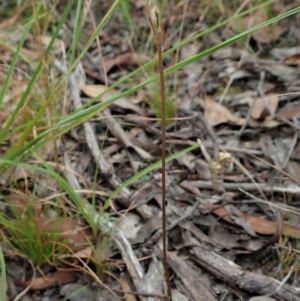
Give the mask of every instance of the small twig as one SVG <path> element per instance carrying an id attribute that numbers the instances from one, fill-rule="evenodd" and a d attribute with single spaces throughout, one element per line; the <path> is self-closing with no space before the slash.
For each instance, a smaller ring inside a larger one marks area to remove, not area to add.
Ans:
<path id="1" fill-rule="evenodd" d="M 115 289 L 114 292 L 119 293 L 125 294 L 126 295 L 143 296 L 148 297 L 163 298 L 166 296 L 159 294 L 148 293 L 140 292 L 127 291 L 119 290 Z"/>
<path id="2" fill-rule="evenodd" d="M 294 214 L 296 215 L 300 215 L 299 209 L 298 211 L 296 207 L 294 207 L 290 206 L 285 204 L 285 205 L 280 204 L 263 200 L 252 194 L 240 188 L 240 191 L 246 195 L 252 198 L 253 198 L 253 200 L 244 202 L 242 203 L 251 203 L 255 202 L 257 203 L 259 202 L 275 208 L 285 212 L 289 212 Z"/>
<path id="3" fill-rule="evenodd" d="M 187 208 L 184 214 L 181 216 L 167 227 L 167 231 L 169 231 L 173 229 L 179 224 L 183 221 L 190 217 L 195 211 L 198 207 L 200 203 L 200 200 L 197 200 L 193 206 Z"/>
<path id="4" fill-rule="evenodd" d="M 281 192 L 300 195 L 300 187 L 296 186 L 296 185 L 292 187 L 278 187 L 276 186 L 272 187 L 265 185 L 267 184 L 255 183 L 224 183 L 225 188 L 226 190 L 235 191 L 242 189 L 250 191 L 256 191 L 259 189 L 265 192 Z M 187 181 L 187 183 L 198 188 L 205 189 L 212 189 L 212 183 L 209 181 L 202 181 L 198 180 L 200 181 Z"/>
<path id="5" fill-rule="evenodd" d="M 282 288 L 287 282 L 288 281 L 292 274 L 295 270 L 296 265 L 298 265 L 298 262 L 296 261 L 289 270 L 288 274 L 287 274 L 276 289 L 277 290 L 273 292 L 263 296 L 270 297 L 274 295 L 281 291 Z"/>
<path id="6" fill-rule="evenodd" d="M 210 154 L 208 153 L 206 148 L 202 141 L 199 139 L 197 139 L 197 142 L 200 146 L 201 151 L 203 156 L 208 164 L 210 164 L 212 161 Z"/>
<path id="7" fill-rule="evenodd" d="M 296 131 L 294 135 L 294 136 L 291 147 L 290 148 L 287 155 L 285 160 L 283 166 L 280 167 L 283 169 L 284 169 L 288 163 L 288 162 L 291 157 L 292 153 L 294 150 L 296 146 L 297 140 L 298 142 L 298 138 L 299 136 L 298 131 Z"/>
<path id="8" fill-rule="evenodd" d="M 242 136 L 243 133 L 248 124 L 253 110 L 255 105 L 256 105 L 257 100 L 258 96 L 260 90 L 262 90 L 262 85 L 264 81 L 265 75 L 265 71 L 262 71 L 260 74 L 260 79 L 258 85 L 256 96 L 249 109 L 246 118 L 245 123 L 243 125 L 240 129 L 238 133 L 239 138 L 241 136 Z"/>

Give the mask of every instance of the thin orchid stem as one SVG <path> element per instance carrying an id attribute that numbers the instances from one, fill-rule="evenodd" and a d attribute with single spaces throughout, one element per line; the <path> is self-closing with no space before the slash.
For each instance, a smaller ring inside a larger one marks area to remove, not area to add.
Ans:
<path id="1" fill-rule="evenodd" d="M 160 32 L 156 38 L 156 42 L 158 54 L 158 62 L 160 78 L 161 100 L 161 111 L 162 115 L 161 124 L 162 149 L 162 155 L 161 153 L 162 163 L 162 226 L 163 248 L 163 258 L 166 277 L 167 286 L 168 294 L 168 300 L 172 301 L 171 288 L 170 277 L 168 268 L 167 257 L 167 233 L 166 228 L 167 224 L 166 209 L 166 101 L 165 96 L 164 77 L 162 57 L 162 35 Z"/>
<path id="2" fill-rule="evenodd" d="M 166 227 L 167 223 L 166 210 L 166 100 L 165 93 L 164 78 L 163 57 L 162 52 L 163 34 L 160 27 L 160 20 L 159 11 L 153 0 L 148 0 L 146 12 L 148 18 L 154 35 L 158 54 L 158 63 L 160 79 L 161 106 L 161 126 L 162 148 L 162 153 L 161 157 L 162 161 L 162 222 L 163 253 L 163 262 L 165 271 L 165 275 L 167 286 L 167 300 L 172 301 L 172 297 L 170 277 L 169 273 L 167 257 L 167 231 Z"/>

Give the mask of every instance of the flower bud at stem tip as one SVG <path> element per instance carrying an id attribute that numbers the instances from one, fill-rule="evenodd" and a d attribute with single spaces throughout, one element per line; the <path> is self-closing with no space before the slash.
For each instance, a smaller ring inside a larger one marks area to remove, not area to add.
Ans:
<path id="1" fill-rule="evenodd" d="M 150 15 L 152 23 L 157 33 L 161 31 L 160 26 L 160 16 L 158 7 L 155 5 L 154 5 L 151 10 L 151 15 Z"/>

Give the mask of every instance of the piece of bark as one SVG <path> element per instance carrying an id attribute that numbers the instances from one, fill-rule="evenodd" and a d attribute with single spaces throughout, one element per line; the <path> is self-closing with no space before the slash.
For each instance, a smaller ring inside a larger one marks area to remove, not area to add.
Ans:
<path id="1" fill-rule="evenodd" d="M 201 279 L 197 273 L 193 270 L 181 259 L 173 253 L 168 253 L 168 263 L 172 270 L 174 271 L 185 287 L 192 301 L 217 301 L 217 300 L 213 293 L 207 288 L 203 285 Z"/>
<path id="2" fill-rule="evenodd" d="M 268 295 L 282 301 L 300 301 L 300 289 L 291 286 L 287 284 L 283 284 L 279 281 L 273 278 L 263 275 L 251 272 L 243 269 L 232 261 L 225 258 L 212 251 L 208 250 L 203 247 L 197 246 L 192 249 L 198 260 L 199 264 L 214 276 L 224 281 L 233 287 L 237 287 L 250 293 L 263 296 Z M 280 287 L 279 291 L 276 290 Z"/>

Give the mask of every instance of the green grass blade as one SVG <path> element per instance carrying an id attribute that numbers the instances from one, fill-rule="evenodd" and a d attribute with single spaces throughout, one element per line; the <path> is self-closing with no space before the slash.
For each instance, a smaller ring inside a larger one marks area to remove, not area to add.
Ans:
<path id="1" fill-rule="evenodd" d="M 86 208 L 85 203 L 72 188 L 65 179 L 55 172 L 56 171 L 44 161 L 43 162 L 45 168 L 36 165 L 32 165 L 27 163 L 20 163 L 12 161 L 5 159 L 0 159 L 0 164 L 4 164 L 8 165 L 12 167 L 18 166 L 38 172 L 44 173 L 56 179 L 61 186 L 63 190 L 68 194 L 70 198 L 79 209 Z M 119 187 L 114 191 L 106 201 L 102 209 L 104 211 L 109 207 L 110 201 L 118 195 L 121 191 L 124 188 L 131 184 L 138 179 L 152 171 L 161 166 L 161 161 L 157 161 L 136 174 L 126 181 Z M 169 162 L 177 158 L 182 155 L 192 151 L 198 148 L 200 144 L 195 144 L 166 158 L 166 162 Z M 94 213 L 83 210 L 82 214 L 88 223 L 92 226 L 93 223 Z"/>
<path id="2" fill-rule="evenodd" d="M 4 257 L 3 252 L 1 246 L 0 248 L 0 259 L 1 277 L 1 288 L 3 289 L 0 289 L 0 299 L 1 301 L 5 301 L 6 293 L 6 269 Z"/>
<path id="3" fill-rule="evenodd" d="M 74 29 L 71 47 L 71 57 L 70 61 L 73 62 L 76 56 L 77 49 L 81 34 L 82 30 L 82 26 L 83 22 L 82 17 L 82 11 L 83 7 L 82 6 L 82 0 L 78 0 L 75 18 L 74 23 Z"/>
<path id="4" fill-rule="evenodd" d="M 254 27 L 239 34 L 232 38 L 198 54 L 192 57 L 180 62 L 169 68 L 164 71 L 165 75 L 168 75 L 172 73 L 181 69 L 189 64 L 201 59 L 210 54 L 224 47 L 229 45 L 238 40 L 245 37 L 250 34 L 257 30 L 281 20 L 299 12 L 300 12 L 300 7 L 299 7 L 280 15 Z M 125 97 L 138 91 L 142 88 L 149 84 L 158 80 L 158 75 L 156 75 L 130 89 L 123 92 L 117 94 L 111 97 L 104 101 L 91 106 L 72 113 L 68 116 L 55 127 L 59 127 L 76 120 L 80 123 L 86 119 L 91 117 L 100 111 L 106 106 L 118 99 Z M 100 94 L 92 99 L 91 101 L 99 100 L 105 93 L 112 89 L 108 88 L 105 92 Z"/>
<path id="5" fill-rule="evenodd" d="M 5 159 L 0 159 L 0 165 L 4 164 L 12 168 L 18 166 L 22 167 L 22 168 L 42 173 L 48 175 L 57 181 L 61 187 L 63 191 L 67 193 L 73 202 L 80 211 L 87 222 L 94 231 L 95 229 L 96 222 L 94 219 L 94 213 L 89 210 L 84 201 L 73 189 L 65 179 L 59 174 L 44 160 L 40 158 L 41 162 L 44 166 L 44 168 L 37 165 L 33 165 L 28 163 L 18 162 L 13 161 Z"/>
<path id="6" fill-rule="evenodd" d="M 261 8 L 269 5 L 275 2 L 277 0 L 268 0 L 270 1 L 265 1 L 259 5 L 252 7 L 249 9 L 221 22 L 216 24 L 213 26 L 190 37 L 183 40 L 176 45 L 171 48 L 163 53 L 163 58 L 164 58 L 181 48 L 188 44 L 193 42 L 210 33 L 224 26 L 230 22 L 236 20 L 245 16 Z M 101 96 L 117 87 L 124 82 L 138 75 L 149 68 L 153 67 L 157 62 L 157 58 L 155 58 L 150 61 L 144 64 L 140 67 L 135 70 L 128 75 L 123 77 L 107 89 Z"/>
<path id="7" fill-rule="evenodd" d="M 34 21 L 34 14 L 31 18 L 30 22 L 25 26 L 25 29 L 20 41 L 19 42 L 11 62 L 10 63 L 10 67 L 7 74 L 1 91 L 0 92 L 0 107 L 2 106 L 4 98 L 8 90 L 9 84 L 12 78 L 15 68 L 17 62 L 20 55 L 20 52 L 28 35 L 29 32 Z M 39 5 L 38 3 L 38 8 L 40 8 L 42 1 L 40 1 Z M 1 141 L 2 135 L 0 135 L 0 142 L 4 140 L 2 139 Z"/>
<path id="8" fill-rule="evenodd" d="M 0 140 L 6 137 L 7 133 L 11 127 L 16 117 L 20 110 L 23 106 L 34 87 L 43 70 L 44 66 L 42 61 L 40 61 L 27 86 L 26 89 L 11 116 L 5 127 L 0 135 Z M 9 151 L 14 152 L 18 149 L 30 132 L 32 128 L 36 123 L 45 111 L 45 110 L 52 98 L 49 97 L 48 101 L 43 105 L 31 122 L 26 126 L 18 144 Z M 65 21 L 68 14 L 75 0 L 69 0 L 67 5 L 55 30 L 52 35 L 51 41 L 50 41 L 48 46 L 45 51 L 45 57 L 49 54 L 62 26 Z"/>
<path id="9" fill-rule="evenodd" d="M 170 74 L 178 70 L 179 70 L 188 65 L 205 57 L 206 56 L 211 54 L 218 50 L 227 46 L 237 41 L 258 30 L 264 27 L 272 24 L 300 12 L 300 6 L 294 9 L 293 9 L 273 18 L 264 22 L 245 31 L 211 48 L 191 57 L 186 59 L 167 69 L 166 68 L 165 75 L 166 75 Z"/>
<path id="10" fill-rule="evenodd" d="M 120 4 L 121 8 L 121 12 L 125 18 L 129 25 L 132 32 L 134 31 L 134 24 L 132 18 L 130 14 L 130 4 L 129 0 L 121 0 Z"/>
<path id="11" fill-rule="evenodd" d="M 9 160 L 14 160 L 24 152 L 28 147 L 32 147 L 36 150 L 46 143 L 41 139 L 55 130 L 59 132 L 53 134 L 52 138 L 56 137 L 64 133 L 73 126 L 78 125 L 92 117 L 108 105 L 121 98 L 129 95 L 138 91 L 145 86 L 157 80 L 158 76 L 156 75 L 152 77 L 128 90 L 117 94 L 104 101 L 86 108 L 75 111 L 59 122 L 52 128 L 43 132 L 39 136 L 28 143 L 26 147 L 22 146 L 15 150 L 15 152 L 6 157 Z M 165 73 L 166 75 L 176 71 L 184 67 L 189 64 L 202 58 L 221 48 L 226 46 L 252 33 L 256 30 L 299 12 L 300 12 L 300 7 L 298 7 L 252 28 L 224 42 L 190 58 L 178 63 L 170 68 L 166 69 Z M 100 95 L 92 99 L 94 101 L 106 93 L 101 93 Z M 1 172 L 1 166 L 0 168 L 0 174 Z"/>
<path id="12" fill-rule="evenodd" d="M 81 60 L 84 55 L 85 54 L 96 39 L 97 37 L 103 29 L 110 19 L 117 8 L 121 0 L 115 0 L 113 4 L 102 20 L 91 37 L 77 57 L 68 71 L 67 75 L 67 77 Z"/>
<path id="13" fill-rule="evenodd" d="M 31 140 L 25 147 L 22 143 L 29 133 L 34 125 L 44 112 L 49 102 L 51 101 L 59 86 L 58 86 L 49 97 L 47 102 L 43 106 L 37 114 L 35 118 L 30 123 L 26 128 L 23 133 L 18 144 L 10 150 L 6 157 L 7 160 L 15 159 L 23 153 L 29 147 L 33 145 L 43 137 L 50 132 L 47 131 L 41 134 L 41 136 L 36 139 Z M 101 31 L 107 23 L 117 8 L 121 0 L 116 0 L 99 25 L 92 36 L 89 40 L 84 48 L 75 60 L 65 76 L 69 75 L 74 67 L 79 63 L 81 59 L 92 44 Z M 35 83 L 37 79 L 40 75 L 42 71 L 42 63 L 40 63 L 37 68 L 30 81 L 26 90 L 23 95 L 20 102 L 9 121 L 6 127 L 0 135 L 0 142 L 1 140 L 1 136 L 6 137 L 8 130 L 20 109 L 26 100 Z M 46 54 L 49 52 L 60 29 L 75 0 L 70 0 L 67 5 L 64 11 L 56 30 L 50 43 L 46 50 Z M 0 169 L 0 174 L 3 173 L 4 168 L 3 165 Z M 82 123 L 82 118 L 81 120 L 78 124 Z"/>

